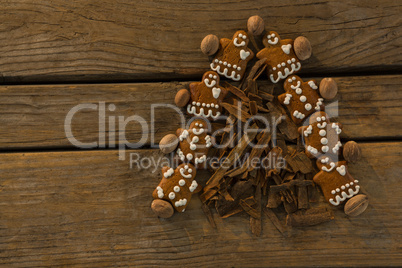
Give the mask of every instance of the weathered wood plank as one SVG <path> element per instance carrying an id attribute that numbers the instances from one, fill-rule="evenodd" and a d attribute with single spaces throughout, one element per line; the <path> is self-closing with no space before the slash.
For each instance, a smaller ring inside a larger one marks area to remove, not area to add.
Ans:
<path id="1" fill-rule="evenodd" d="M 233 0 L 213 3 L 209 1 L 128 1 L 104 0 L 56 1 L 12 0 L 2 3 L 0 10 L 0 19 L 2 23 L 0 27 L 0 69 L 3 82 L 16 83 L 36 81 L 107 81 L 162 78 L 168 79 L 200 76 L 208 67 L 208 59 L 200 52 L 199 45 L 203 37 L 210 33 L 229 38 L 237 30 L 245 27 L 248 17 L 257 14 L 263 17 L 269 30 L 275 30 L 285 38 L 294 38 L 300 35 L 308 36 L 314 49 L 312 58 L 303 65 L 303 73 L 326 73 L 371 70 L 394 70 L 401 67 L 402 57 L 400 52 L 401 36 L 401 3 L 393 0 L 375 1 L 333 1 L 319 0 L 268 2 L 264 0 L 252 1 Z"/>
<path id="2" fill-rule="evenodd" d="M 355 218 L 349 218 L 341 211 L 335 210 L 335 220 L 318 226 L 291 230 L 291 237 L 284 238 L 267 218 L 263 217 L 263 232 L 261 238 L 256 238 L 250 233 L 248 215 L 239 215 L 223 220 L 214 213 L 217 229 L 211 227 L 202 211 L 199 199 L 194 197 L 185 213 L 175 215 L 167 220 L 157 219 L 150 210 L 151 192 L 158 183 L 160 175 L 159 169 L 154 173 L 149 169 L 130 168 L 129 161 L 118 161 L 117 152 L 113 150 L 103 151 L 0 154 L 0 263 L 4 266 L 94 266 L 98 267 L 120 265 L 135 267 L 157 265 L 169 267 L 222 266 L 228 267 L 277 266 L 379 266 L 401 266 L 402 212 L 400 179 L 402 142 L 361 144 L 363 155 L 361 162 L 350 166 L 350 171 L 360 182 L 370 199 L 370 205 L 365 213 Z M 140 154 L 141 158 L 162 156 L 157 150 L 130 151 Z"/>
<path id="3" fill-rule="evenodd" d="M 144 134 L 148 136 L 147 145 L 151 143 L 151 134 L 155 135 L 155 145 L 166 134 L 175 132 L 180 125 L 180 116 L 173 108 L 155 108 L 155 129 L 151 130 L 151 104 L 169 104 L 174 105 L 173 101 L 176 91 L 190 84 L 185 82 L 173 83 L 116 84 L 76 85 L 0 86 L 0 148 L 4 149 L 27 148 L 42 148 L 69 147 L 73 146 L 66 137 L 64 122 L 69 111 L 78 104 L 98 104 L 98 110 L 85 109 L 76 113 L 72 119 L 72 133 L 77 140 L 83 142 L 97 142 L 109 146 L 109 131 L 115 135 L 116 144 L 122 137 L 122 127 L 118 128 L 119 115 L 126 119 L 131 116 L 136 115 L 143 117 L 148 127 Z M 401 89 L 402 81 L 402 76 L 395 75 L 391 76 L 347 77 L 335 78 L 339 86 L 339 120 L 344 126 L 343 136 L 350 139 L 387 138 L 396 138 L 401 137 L 401 126 L 395 122 L 402 122 L 402 93 Z M 127 125 L 125 134 L 128 141 L 133 143 L 141 140 L 143 134 L 139 122 L 132 122 Z M 105 130 L 100 129 L 99 136 L 99 106 L 101 102 L 105 102 L 106 108 L 105 117 Z M 116 123 L 115 132 L 110 128 L 109 117 L 115 118 Z M 329 109 L 330 114 L 337 115 L 335 105 L 331 105 Z M 115 105 L 115 111 L 108 110 L 110 103 Z M 99 137 L 105 134 L 105 141 L 99 142 Z"/>

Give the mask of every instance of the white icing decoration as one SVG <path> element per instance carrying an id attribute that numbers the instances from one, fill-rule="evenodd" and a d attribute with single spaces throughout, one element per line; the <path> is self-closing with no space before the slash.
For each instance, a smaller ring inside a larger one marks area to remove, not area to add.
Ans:
<path id="1" fill-rule="evenodd" d="M 336 169 L 341 176 L 344 176 L 346 174 L 346 170 L 345 165 L 342 165 L 336 168 Z"/>
<path id="2" fill-rule="evenodd" d="M 175 193 L 174 192 L 170 192 L 169 194 L 169 198 L 172 199 L 176 198 L 175 197 Z"/>
<path id="3" fill-rule="evenodd" d="M 299 119 L 301 119 L 305 118 L 305 115 L 302 113 L 296 110 L 295 110 L 293 114 L 293 116 Z"/>
<path id="4" fill-rule="evenodd" d="M 319 151 L 315 148 L 309 145 L 307 148 L 308 151 L 313 154 L 317 154 L 318 152 Z"/>
<path id="5" fill-rule="evenodd" d="M 243 61 L 244 60 L 250 55 L 250 52 L 248 51 L 246 51 L 242 49 L 241 51 L 240 49 L 240 57 Z"/>
<path id="6" fill-rule="evenodd" d="M 326 158 L 322 158 L 321 161 L 321 163 L 325 164 L 323 163 L 328 163 L 329 162 L 329 158 L 327 156 Z"/>
<path id="7" fill-rule="evenodd" d="M 171 177 L 174 172 L 173 168 L 168 169 L 166 172 L 164 172 L 163 176 L 166 178 Z"/>
<path id="8" fill-rule="evenodd" d="M 207 87 L 212 87 L 216 85 L 216 81 L 215 80 L 211 80 L 211 82 L 208 81 L 210 80 L 206 78 L 205 80 L 204 78 L 204 82 Z"/>
<path id="9" fill-rule="evenodd" d="M 204 138 L 206 142 L 206 147 L 209 148 L 212 144 L 211 143 L 211 139 L 209 135 L 208 135 Z"/>
<path id="10" fill-rule="evenodd" d="M 206 159 L 206 155 L 201 156 L 203 157 L 195 158 L 195 164 L 203 163 Z"/>
<path id="11" fill-rule="evenodd" d="M 237 47 L 245 46 L 246 42 L 245 44 L 245 41 L 240 42 L 242 43 L 238 43 L 238 38 L 236 38 L 238 37 L 234 38 L 233 44 Z"/>
<path id="12" fill-rule="evenodd" d="M 320 110 L 320 106 L 324 103 L 321 102 L 323 102 L 323 98 L 318 98 L 318 100 L 315 107 L 315 110 Z"/>
<path id="13" fill-rule="evenodd" d="M 310 111 L 312 107 L 310 103 L 306 103 L 308 104 L 305 104 L 305 107 L 306 111 Z"/>
<path id="14" fill-rule="evenodd" d="M 325 136 L 326 135 L 326 131 L 322 129 L 319 131 L 319 135 L 321 136 Z"/>
<path id="15" fill-rule="evenodd" d="M 302 95 L 300 98 L 301 103 L 302 102 L 306 102 L 307 99 L 306 96 Z"/>
<path id="16" fill-rule="evenodd" d="M 215 99 L 218 99 L 221 92 L 221 89 L 216 87 L 215 86 L 212 90 L 213 96 Z"/>
<path id="17" fill-rule="evenodd" d="M 290 70 L 287 68 L 284 69 L 284 74 L 280 71 L 277 72 L 277 79 L 274 79 L 274 77 L 272 73 L 270 76 L 270 78 L 273 83 L 277 83 L 280 79 L 284 79 L 291 74 L 292 74 L 297 71 L 301 68 L 301 65 L 298 61 L 297 64 L 291 64 L 291 70 Z"/>
<path id="18" fill-rule="evenodd" d="M 296 90 L 295 90 L 298 95 L 300 95 L 302 93 L 302 89 L 300 88 L 296 88 Z"/>
<path id="19" fill-rule="evenodd" d="M 313 81 L 309 81 L 308 83 L 311 88 L 315 90 L 318 88 L 314 82 Z"/>
<path id="20" fill-rule="evenodd" d="M 335 167 L 337 165 L 333 162 L 330 163 L 330 168 L 329 169 L 325 166 L 322 167 L 322 171 L 323 170 L 327 172 L 331 172 Z M 328 160 L 326 161 L 329 161 L 329 158 L 327 158 Z"/>
<path id="21" fill-rule="evenodd" d="M 186 157 L 188 160 L 192 160 L 193 156 L 191 153 L 188 153 L 186 156 Z"/>
<path id="22" fill-rule="evenodd" d="M 310 124 L 304 132 L 304 134 L 307 138 L 308 135 L 312 133 L 312 127 Z"/>
<path id="23" fill-rule="evenodd" d="M 184 174 L 185 170 L 188 170 L 185 168 L 180 168 L 180 175 L 181 173 L 182 177 L 187 178 L 188 178 L 188 179 L 192 177 L 192 175 L 190 174 L 186 174 L 188 175 Z"/>
<path id="24" fill-rule="evenodd" d="M 187 200 L 184 198 L 185 199 L 181 199 L 175 202 L 175 206 L 177 207 L 184 206 L 187 204 Z"/>
<path id="25" fill-rule="evenodd" d="M 180 192 L 180 187 L 179 186 L 175 186 L 174 188 L 174 192 Z"/>
<path id="26" fill-rule="evenodd" d="M 335 129 L 337 134 L 339 135 L 342 131 L 339 126 L 338 124 L 334 123 L 332 124 L 332 128 L 334 128 Z"/>
<path id="27" fill-rule="evenodd" d="M 329 199 L 329 201 L 332 205 L 337 206 L 343 201 L 354 196 L 355 195 L 359 192 L 360 186 L 356 186 L 356 190 L 354 191 L 350 188 L 347 193 L 344 191 L 343 190 L 340 197 L 340 195 L 336 195 L 335 198 L 336 201 L 335 202 L 333 198 Z"/>
<path id="28" fill-rule="evenodd" d="M 342 145 L 340 141 L 338 141 L 336 145 L 332 148 L 333 153 L 337 153 L 337 152 L 340 148 Z"/>
<path id="29" fill-rule="evenodd" d="M 284 53 L 289 54 L 290 52 L 291 47 L 292 49 L 292 45 L 290 44 L 286 44 L 288 45 L 282 45 L 281 47 Z"/>
<path id="30" fill-rule="evenodd" d="M 189 188 L 190 192 L 192 192 L 198 187 L 198 183 L 194 180 L 193 179 L 191 186 Z"/>
<path id="31" fill-rule="evenodd" d="M 179 138 L 181 142 L 182 141 L 187 138 L 189 134 L 187 130 L 182 130 L 184 131 L 180 134 Z"/>
<path id="32" fill-rule="evenodd" d="M 178 148 L 177 151 L 177 153 L 181 161 L 184 161 L 185 159 L 184 153 L 182 152 L 180 148 Z"/>
<path id="33" fill-rule="evenodd" d="M 291 86 L 292 90 L 293 89 L 299 88 L 301 84 L 300 81 L 298 81 L 296 86 L 292 85 Z M 292 81 L 291 79 L 290 83 Z M 289 78 L 289 80 L 290 80 L 290 79 Z"/>
<path id="34" fill-rule="evenodd" d="M 292 97 L 292 95 L 290 94 L 286 94 L 286 95 L 285 99 L 283 103 L 286 105 L 288 105 L 290 100 Z"/>
<path id="35" fill-rule="evenodd" d="M 327 123 L 325 122 L 321 123 L 317 123 L 317 127 L 321 129 L 325 128 L 327 125 Z M 317 120 L 318 122 L 318 119 Z"/>
<path id="36" fill-rule="evenodd" d="M 190 143 L 190 149 L 192 150 L 196 150 L 197 148 L 196 144 L 194 143 L 197 143 L 199 140 L 198 136 L 194 136 L 191 142 Z"/>
<path id="37" fill-rule="evenodd" d="M 210 117 L 214 118 L 212 119 L 216 119 L 220 116 L 220 112 L 216 112 L 216 114 L 214 115 L 212 114 L 212 110 L 207 108 L 208 112 L 206 115 L 204 112 L 204 108 L 200 108 L 199 112 L 197 114 L 196 109 L 196 107 L 189 104 L 187 107 L 187 111 L 189 114 L 193 114 L 197 116 Z"/>
<path id="38" fill-rule="evenodd" d="M 277 44 L 279 40 L 277 36 L 276 38 L 274 34 L 270 35 L 267 35 L 268 40 L 267 41 L 268 43 L 273 45 Z M 272 40 L 271 42 L 271 38 L 274 38 L 273 42 Z"/>
<path id="39" fill-rule="evenodd" d="M 198 135 L 202 134 L 202 132 L 203 134 L 205 130 L 202 128 L 201 128 L 198 130 L 195 128 L 192 129 L 193 134 Z M 202 127 L 201 125 L 200 127 Z"/>
<path id="40" fill-rule="evenodd" d="M 162 188 L 159 186 L 155 189 L 157 190 L 158 198 L 163 198 L 164 197 L 164 193 Z"/>
<path id="41" fill-rule="evenodd" d="M 326 145 L 328 143 L 328 139 L 326 138 L 321 138 L 320 142 L 322 142 L 320 143 Z"/>
<path id="42" fill-rule="evenodd" d="M 211 69 L 226 77 L 231 79 L 235 81 L 239 81 L 241 79 L 241 75 L 239 74 L 238 73 L 237 76 L 235 71 L 232 71 L 231 75 L 228 74 L 228 68 L 224 68 L 223 73 L 220 69 L 220 65 L 217 65 L 215 68 L 215 64 L 212 62 L 210 65 Z M 237 66 L 236 65 L 236 69 L 234 64 L 233 68 L 235 68 L 236 70 Z"/>
<path id="43" fill-rule="evenodd" d="M 321 150 L 325 153 L 328 152 L 329 148 L 328 146 L 322 146 Z"/>
<path id="44" fill-rule="evenodd" d="M 185 184 L 185 180 L 183 179 L 182 178 L 179 182 L 180 187 L 181 186 L 184 186 Z"/>

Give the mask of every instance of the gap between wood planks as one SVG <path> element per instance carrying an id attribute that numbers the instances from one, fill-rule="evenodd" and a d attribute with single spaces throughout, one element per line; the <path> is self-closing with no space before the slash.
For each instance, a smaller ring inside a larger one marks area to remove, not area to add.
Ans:
<path id="1" fill-rule="evenodd" d="M 52 76 L 49 76 L 49 79 L 45 79 L 39 81 L 33 77 L 32 81 L 28 78 L 24 78 L 24 82 L 22 83 L 14 81 L 10 82 L 4 77 L 0 77 L 0 85 L 8 86 L 9 85 L 21 86 L 34 85 L 62 85 L 81 84 L 85 85 L 108 84 L 142 83 L 152 83 L 159 82 L 163 83 L 170 82 L 181 82 L 196 81 L 200 80 L 202 74 L 196 75 L 187 75 L 173 76 L 169 79 L 162 78 L 142 79 L 139 78 L 135 79 L 113 79 L 114 75 L 109 75 L 110 79 L 98 78 L 96 77 L 104 77 L 105 75 L 100 74 L 98 75 L 85 75 L 89 78 L 85 80 L 75 80 L 74 76 L 63 76 L 56 80 L 58 81 L 53 80 Z M 402 65 L 400 66 L 388 66 L 381 69 L 364 68 L 364 70 L 331 72 L 315 72 L 303 73 L 303 72 L 296 74 L 302 78 L 311 77 L 345 77 L 368 76 L 400 75 L 402 74 Z M 267 80 L 266 73 L 261 76 L 262 80 Z M 225 78 L 222 78 L 221 81 L 231 81 Z"/>
<path id="2" fill-rule="evenodd" d="M 118 148 L 104 148 L 86 149 L 74 147 L 70 147 L 66 146 L 67 147 L 51 147 L 29 148 L 9 148 L 0 150 L 0 154 L 24 153 L 37 153 L 60 152 L 68 152 L 83 151 L 87 152 L 96 151 L 118 151 Z M 382 143 L 387 143 L 385 144 L 396 142 L 401 142 L 402 138 L 395 137 L 394 139 L 384 139 L 376 137 L 370 139 L 366 138 L 354 139 L 340 139 L 343 144 L 350 140 L 353 140 L 359 143 L 369 144 Z M 131 149 L 126 147 L 125 150 L 152 150 L 159 149 L 159 147 L 152 148 L 150 145 L 146 145 L 139 148 Z"/>

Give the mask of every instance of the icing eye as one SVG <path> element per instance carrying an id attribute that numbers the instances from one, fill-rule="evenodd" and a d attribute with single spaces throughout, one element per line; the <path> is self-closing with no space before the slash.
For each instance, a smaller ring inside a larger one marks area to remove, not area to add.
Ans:
<path id="1" fill-rule="evenodd" d="M 290 79 L 289 77 L 288 82 L 291 83 L 292 81 L 291 77 Z"/>
<path id="2" fill-rule="evenodd" d="M 217 110 L 219 107 L 219 105 L 216 104 L 215 107 Z"/>
<path id="3" fill-rule="evenodd" d="M 217 75 L 215 75 L 212 77 L 216 80 L 217 79 Z M 229 65 L 229 64 L 228 63 L 228 65 Z"/>
<path id="4" fill-rule="evenodd" d="M 271 35 L 267 35 L 267 38 L 270 39 L 271 39 Z"/>
<path id="5" fill-rule="evenodd" d="M 220 61 L 217 59 L 215 59 L 215 62 L 218 63 Z"/>
<path id="6" fill-rule="evenodd" d="M 276 66 L 279 68 L 281 68 L 281 65 L 279 64 Z"/>
<path id="7" fill-rule="evenodd" d="M 184 168 L 187 169 L 188 169 L 188 165 L 185 165 Z"/>
<path id="8" fill-rule="evenodd" d="M 295 81 L 296 79 L 296 77 L 292 77 L 292 80 Z"/>
<path id="9" fill-rule="evenodd" d="M 188 173 L 192 173 L 192 169 L 190 169 L 192 168 L 188 169 Z"/>
<path id="10" fill-rule="evenodd" d="M 271 34 L 271 37 L 274 38 L 275 36 L 275 34 Z"/>
<path id="11" fill-rule="evenodd" d="M 316 120 L 318 121 L 316 122 L 321 122 L 321 118 L 319 117 L 318 116 Z"/>
<path id="12" fill-rule="evenodd" d="M 222 64 L 222 61 L 219 61 L 219 64 Z"/>
<path id="13" fill-rule="evenodd" d="M 199 127 L 203 127 L 203 124 L 199 124 Z"/>
<path id="14" fill-rule="evenodd" d="M 195 123 L 195 126 L 198 126 L 199 124 L 200 123 Z"/>
<path id="15" fill-rule="evenodd" d="M 238 36 L 241 38 L 242 38 L 243 34 L 240 33 Z"/>
<path id="16" fill-rule="evenodd" d="M 237 67 L 237 65 L 233 65 L 233 68 L 236 69 Z"/>
<path id="17" fill-rule="evenodd" d="M 237 70 L 240 71 L 241 69 L 241 67 L 237 67 Z"/>
<path id="18" fill-rule="evenodd" d="M 193 100 L 192 105 L 196 105 L 196 102 L 194 101 Z"/>
<path id="19" fill-rule="evenodd" d="M 245 35 L 244 34 L 242 38 L 245 39 L 248 37 Z"/>
<path id="20" fill-rule="evenodd" d="M 206 104 L 204 103 L 202 103 L 202 107 L 205 107 Z"/>
<path id="21" fill-rule="evenodd" d="M 211 74 L 209 74 L 209 78 L 212 78 L 214 76 Z"/>
<path id="22" fill-rule="evenodd" d="M 325 121 L 326 117 L 325 119 L 325 116 L 323 116 L 321 117 L 322 121 Z"/>
<path id="23" fill-rule="evenodd" d="M 226 67 L 227 63 L 226 61 L 222 63 L 224 64 L 222 65 L 225 65 Z"/>
<path id="24" fill-rule="evenodd" d="M 321 159 L 321 163 L 326 163 L 326 160 L 325 159 Z"/>

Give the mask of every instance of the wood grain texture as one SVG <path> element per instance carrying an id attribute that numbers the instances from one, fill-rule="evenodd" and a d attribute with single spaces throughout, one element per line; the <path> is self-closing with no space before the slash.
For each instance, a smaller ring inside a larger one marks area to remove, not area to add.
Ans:
<path id="1" fill-rule="evenodd" d="M 208 58 L 201 53 L 199 46 L 204 36 L 211 33 L 222 37 L 231 38 L 235 31 L 246 27 L 247 20 L 250 16 L 258 14 L 265 20 L 267 30 L 275 30 L 284 38 L 295 38 L 300 35 L 308 37 L 313 45 L 313 57 L 303 64 L 303 73 L 325 73 L 359 71 L 396 70 L 402 66 L 401 45 L 401 3 L 393 0 L 376 1 L 372 0 L 358 1 L 344 0 L 340 1 L 312 0 L 298 1 L 286 0 L 277 2 L 245 0 L 209 1 L 163 1 L 97 0 L 53 1 L 12 0 L 3 2 L 0 8 L 0 41 L 0 73 L 4 83 L 18 83 L 54 81 L 104 81 L 153 79 L 192 78 L 198 77 L 209 67 Z"/>
<path id="2" fill-rule="evenodd" d="M 68 112 L 78 104 L 98 104 L 98 110 L 90 109 L 81 110 L 75 114 L 72 120 L 72 135 L 80 142 L 97 142 L 102 146 L 110 146 L 109 133 L 115 135 L 116 144 L 123 139 L 123 133 L 130 143 L 139 142 L 143 136 L 141 125 L 135 121 L 128 123 L 124 133 L 118 126 L 119 116 L 124 120 L 131 116 L 137 115 L 143 117 L 148 127 L 143 137 L 148 136 L 147 144 L 151 144 L 153 133 L 156 146 L 163 136 L 169 133 L 173 133 L 181 126 L 179 114 L 171 107 L 155 107 L 155 129 L 151 130 L 151 104 L 165 104 L 174 105 L 174 97 L 177 90 L 188 86 L 188 82 L 174 82 L 170 83 L 118 84 L 18 86 L 0 86 L 0 149 L 29 148 L 65 148 L 73 146 L 66 137 L 64 124 Z M 402 76 L 394 75 L 392 76 L 381 76 L 347 77 L 336 78 L 339 87 L 338 100 L 327 106 L 328 112 L 334 116 L 338 116 L 339 120 L 344 126 L 343 137 L 348 139 L 401 138 L 401 125 L 396 123 L 402 121 L 402 93 L 401 89 L 402 81 Z M 105 102 L 106 111 L 105 116 L 105 130 L 99 129 L 99 106 L 101 102 Z M 109 117 L 116 118 L 115 131 L 110 128 Z M 114 104 L 116 108 L 112 113 L 109 109 L 109 104 Z M 105 134 L 105 141 L 99 141 L 99 137 Z M 276 86 L 278 92 L 281 90 Z"/>
<path id="3" fill-rule="evenodd" d="M 365 213 L 355 218 L 349 218 L 340 210 L 334 210 L 336 220 L 318 226 L 289 230 L 290 237 L 283 237 L 265 215 L 262 219 L 263 232 L 260 238 L 253 237 L 249 229 L 249 216 L 238 215 L 222 220 L 214 213 L 217 229 L 211 227 L 202 211 L 200 199 L 194 197 L 185 213 L 177 214 L 166 220 L 156 218 L 150 208 L 152 192 L 161 177 L 160 170 L 130 168 L 129 161 L 118 161 L 117 152 L 113 150 L 103 151 L 0 154 L 0 240 L 0 262 L 2 266 L 51 266 L 108 267 L 115 266 L 148 267 L 154 265 L 168 267 L 236 267 L 269 266 L 400 266 L 402 262 L 401 240 L 402 236 L 401 218 L 402 212 L 400 179 L 402 143 L 361 143 L 363 158 L 359 163 L 350 166 L 350 173 L 359 180 L 370 200 L 370 205 Z M 141 158 L 162 156 L 157 150 L 129 151 L 140 154 Z"/>

